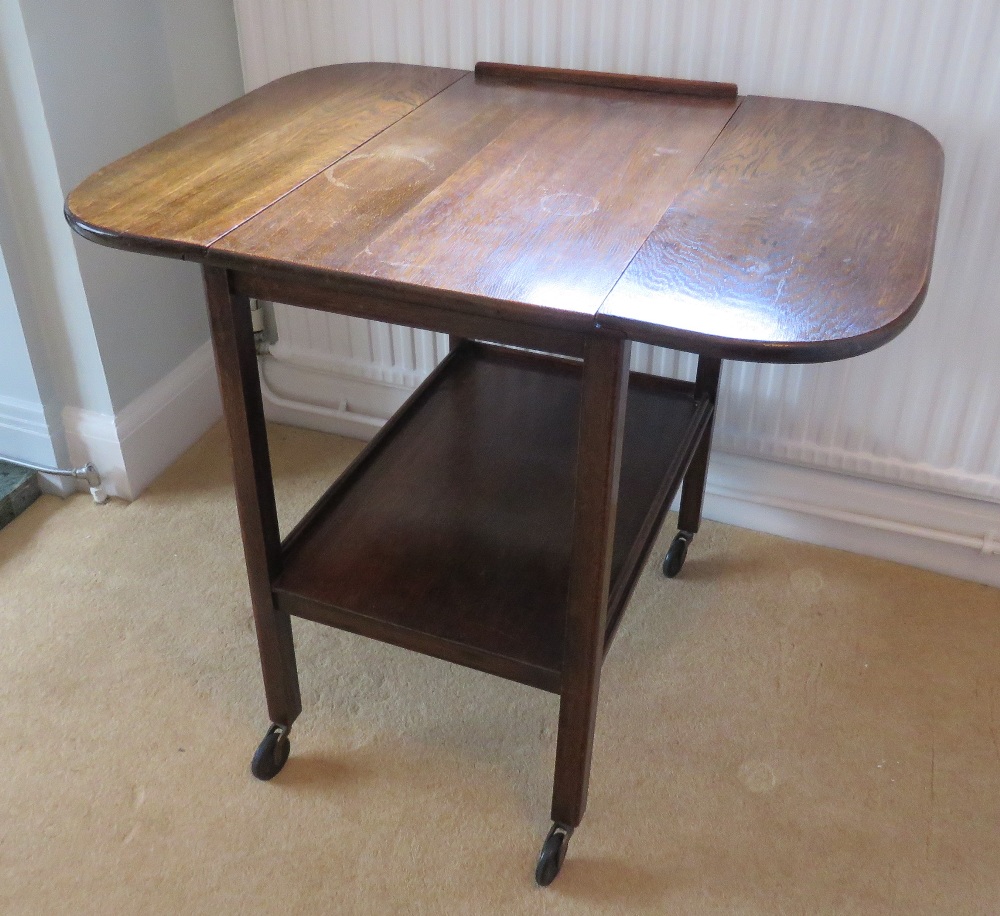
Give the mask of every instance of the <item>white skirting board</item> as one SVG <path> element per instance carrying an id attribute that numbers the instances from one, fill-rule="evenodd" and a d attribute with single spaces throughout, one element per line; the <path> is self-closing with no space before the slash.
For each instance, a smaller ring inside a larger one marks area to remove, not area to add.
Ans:
<path id="1" fill-rule="evenodd" d="M 57 417 L 55 422 L 41 405 L 17 399 L 0 397 L 0 456 L 16 463 L 54 467 L 59 464 L 53 449 L 52 431 L 61 427 Z M 76 489 L 73 482 L 65 477 L 41 475 L 39 479 L 40 488 L 44 492 L 63 497 L 71 495 Z"/>
<path id="2" fill-rule="evenodd" d="M 221 415 L 221 404 L 211 345 L 207 341 L 167 376 L 134 400 L 118 414 L 111 415 L 71 408 L 63 410 L 63 422 L 72 461 L 76 465 L 93 464 L 100 473 L 108 494 L 129 500 L 135 499 L 151 482 L 202 435 Z"/>
<path id="3" fill-rule="evenodd" d="M 1000 504 L 966 498 L 756 458 L 714 452 L 710 461 L 705 510 L 706 518 L 798 540 L 890 560 L 1000 588 Z"/>
<path id="4" fill-rule="evenodd" d="M 42 406 L 23 400 L 7 397 L 0 397 L 0 455 L 14 461 L 21 461 L 37 464 L 49 464 L 53 459 L 50 427 Z"/>

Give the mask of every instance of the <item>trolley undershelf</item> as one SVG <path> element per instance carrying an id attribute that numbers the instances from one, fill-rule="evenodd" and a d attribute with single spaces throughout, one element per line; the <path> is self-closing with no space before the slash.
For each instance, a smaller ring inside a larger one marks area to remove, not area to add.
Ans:
<path id="1" fill-rule="evenodd" d="M 282 572 L 272 585 L 278 606 L 287 612 L 555 692 L 560 690 L 579 419 L 581 364 L 576 361 L 467 342 L 449 356 L 284 541 Z M 630 377 L 613 557 L 606 643 L 610 643 L 642 564 L 713 410 L 707 398 L 696 400 L 692 384 L 634 373 Z"/>

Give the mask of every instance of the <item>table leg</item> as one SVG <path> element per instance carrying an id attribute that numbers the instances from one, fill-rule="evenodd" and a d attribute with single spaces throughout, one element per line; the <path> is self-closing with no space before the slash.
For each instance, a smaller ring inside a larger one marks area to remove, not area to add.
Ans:
<path id="1" fill-rule="evenodd" d="M 706 481 L 708 464 L 715 418 L 713 408 L 713 413 L 697 448 L 684 478 L 680 504 L 678 527 L 681 531 L 696 534 L 700 526 Z M 708 398 L 714 406 L 716 402 L 722 360 L 702 355 L 699 359 L 695 387 L 695 398 Z"/>
<path id="2" fill-rule="evenodd" d="M 713 410 L 684 477 L 682 488 L 677 532 L 663 561 L 663 572 L 669 579 L 677 576 L 684 564 L 688 548 L 700 526 L 715 417 L 715 407 L 721 368 L 721 359 L 701 355 L 699 359 L 695 385 L 695 397 L 699 399 L 707 398 L 713 404 Z"/>
<path id="3" fill-rule="evenodd" d="M 556 825 L 570 829 L 580 824 L 586 805 L 595 718 L 604 648 L 611 563 L 628 380 L 630 343 L 613 337 L 596 336 L 587 341 L 584 359 L 567 618 L 552 813 Z"/>
<path id="4" fill-rule="evenodd" d="M 290 618 L 275 607 L 271 584 L 281 568 L 280 541 L 256 355 L 248 298 L 231 293 L 228 273 L 221 268 L 204 267 L 204 277 L 214 350 L 233 464 L 235 490 L 268 710 L 272 722 L 286 730 L 302 710 Z"/>

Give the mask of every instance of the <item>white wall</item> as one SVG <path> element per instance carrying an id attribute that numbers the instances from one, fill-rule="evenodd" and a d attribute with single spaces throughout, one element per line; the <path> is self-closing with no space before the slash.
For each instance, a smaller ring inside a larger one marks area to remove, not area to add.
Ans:
<path id="1" fill-rule="evenodd" d="M 233 0 L 160 0 L 153 4 L 159 15 L 173 82 L 176 106 L 175 113 L 178 123 L 184 124 L 230 100 L 242 92 L 243 86 Z"/>
<path id="2" fill-rule="evenodd" d="M 18 316 L 30 361 L 7 361 L 0 372 L 0 395 L 29 387 L 30 367 L 50 428 L 51 444 L 61 463 L 93 461 L 112 480 L 111 492 L 131 498 L 210 423 L 218 409 L 207 342 L 208 330 L 198 270 L 192 265 L 107 250 L 74 236 L 62 218 L 63 197 L 89 173 L 243 92 L 231 0 L 87 0 L 0 0 L 0 245 L 9 273 L 17 314 L 0 312 L 0 334 L 16 337 Z M 16 442 L 0 428 L 0 455 L 16 448 Z"/>
<path id="3" fill-rule="evenodd" d="M 68 449 L 60 418 L 63 403 L 90 403 L 94 409 L 110 411 L 110 400 L 72 245 L 61 224 L 57 174 L 29 44 L 17 0 L 0 0 L 0 245 L 11 300 L 0 315 L 0 331 L 12 350 L 23 350 L 23 358 L 5 361 L 0 372 L 0 396 L 6 400 L 5 422 L 0 427 L 0 454 L 14 459 L 39 464 L 68 464 Z"/>
<path id="4" fill-rule="evenodd" d="M 22 0 L 22 8 L 63 195 L 100 167 L 238 95 L 242 89 L 231 4 L 224 2 L 180 4 L 173 0 L 137 3 L 132 0 Z M 79 263 L 113 407 L 117 412 L 172 370 L 208 338 L 208 329 L 197 267 L 183 263 L 111 251 L 75 238 Z M 217 13 L 229 11 L 228 33 L 226 20 Z"/>

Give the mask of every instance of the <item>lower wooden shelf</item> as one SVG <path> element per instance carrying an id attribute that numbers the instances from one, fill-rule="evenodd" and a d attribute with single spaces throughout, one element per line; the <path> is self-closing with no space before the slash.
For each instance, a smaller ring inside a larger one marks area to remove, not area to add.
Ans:
<path id="1" fill-rule="evenodd" d="M 579 421 L 581 363 L 511 349 L 466 343 L 451 355 L 292 532 L 283 545 L 283 569 L 272 586 L 278 606 L 289 613 L 556 692 L 560 689 Z M 609 644 L 649 547 L 712 412 L 709 402 L 695 399 L 693 385 L 633 373 L 629 387 L 609 609 Z"/>

